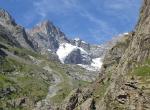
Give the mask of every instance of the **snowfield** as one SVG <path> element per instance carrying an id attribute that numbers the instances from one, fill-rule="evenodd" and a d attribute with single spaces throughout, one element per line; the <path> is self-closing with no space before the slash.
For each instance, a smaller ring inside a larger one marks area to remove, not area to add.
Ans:
<path id="1" fill-rule="evenodd" d="M 90 71 L 100 71 L 101 68 L 103 63 L 102 62 L 102 58 L 94 58 L 93 60 L 92 58 L 92 62 L 91 65 L 89 65 L 77 64 L 80 66 L 83 68 L 84 68 Z"/>
<path id="2" fill-rule="evenodd" d="M 66 58 L 71 52 L 75 50 L 80 49 L 82 55 L 87 55 L 88 53 L 83 49 L 79 47 L 72 45 L 68 43 L 64 43 L 60 44 L 60 45 L 56 53 L 57 53 L 58 56 L 60 61 L 61 61 L 63 64 Z"/>
<path id="3" fill-rule="evenodd" d="M 84 60 L 85 58 L 85 60 L 88 59 L 89 55 L 83 48 L 69 44 L 70 43 L 64 43 L 60 44 L 60 45 L 56 53 L 57 54 L 59 59 L 61 62 L 61 63 L 65 63 L 64 62 L 68 55 L 72 53 L 74 51 L 78 49 L 79 49 Z M 100 58 L 96 58 L 92 59 L 92 60 L 90 65 L 78 64 L 80 66 L 90 71 L 95 71 L 100 70 L 100 69 L 102 65 L 102 59 Z"/>
<path id="4" fill-rule="evenodd" d="M 96 59 L 92 59 L 92 61 L 91 66 L 97 68 L 99 68 L 100 69 L 102 65 L 102 59 L 100 58 L 94 58 Z"/>

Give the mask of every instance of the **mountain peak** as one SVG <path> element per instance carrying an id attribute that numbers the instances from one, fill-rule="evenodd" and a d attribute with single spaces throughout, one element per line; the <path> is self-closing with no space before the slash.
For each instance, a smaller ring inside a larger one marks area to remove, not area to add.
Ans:
<path id="1" fill-rule="evenodd" d="M 0 9 L 0 23 L 5 24 L 3 23 L 11 24 L 15 25 L 16 24 L 15 21 L 7 11 L 1 8 Z"/>
<path id="2" fill-rule="evenodd" d="M 34 27 L 45 27 L 49 28 L 51 24 L 52 25 L 54 24 L 48 20 L 46 20 L 44 21 L 39 23 Z"/>
<path id="3" fill-rule="evenodd" d="M 29 29 L 29 33 L 33 35 L 34 34 L 38 33 L 42 33 L 47 35 L 51 35 L 53 33 L 61 33 L 60 29 L 55 26 L 54 25 L 51 21 L 47 20 L 44 21 L 37 24 L 30 30 Z"/>
<path id="4" fill-rule="evenodd" d="M 46 20 L 44 21 L 39 23 L 35 25 L 31 31 L 33 34 L 36 33 L 41 33 L 48 34 L 49 33 L 51 28 L 54 28 L 54 25 L 52 24 L 53 23 L 48 20 Z"/>

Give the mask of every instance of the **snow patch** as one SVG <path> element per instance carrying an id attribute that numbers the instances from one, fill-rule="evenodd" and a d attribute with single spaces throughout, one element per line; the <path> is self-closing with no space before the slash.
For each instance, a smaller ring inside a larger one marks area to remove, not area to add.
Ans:
<path id="1" fill-rule="evenodd" d="M 52 52 L 52 50 L 50 49 L 48 49 L 48 52 Z"/>
<path id="2" fill-rule="evenodd" d="M 80 41 L 83 42 L 81 43 L 88 44 L 88 43 L 84 41 Z"/>
<path id="3" fill-rule="evenodd" d="M 92 71 L 96 71 L 98 70 L 93 67 L 89 65 L 78 64 L 78 65 L 87 70 Z"/>
<path id="4" fill-rule="evenodd" d="M 96 59 L 92 59 L 91 67 L 92 66 L 100 69 L 102 65 L 102 59 L 100 58 L 94 58 Z"/>
<path id="5" fill-rule="evenodd" d="M 94 58 L 93 60 L 92 58 L 92 62 L 91 65 L 89 65 L 77 64 L 80 66 L 83 68 L 84 68 L 90 71 L 100 71 L 101 68 L 103 63 L 102 62 L 102 58 Z"/>
<path id="6" fill-rule="evenodd" d="M 56 52 L 61 62 L 64 63 L 64 62 L 66 58 L 71 52 L 75 50 L 80 49 L 82 55 L 85 56 L 89 54 L 85 51 L 85 50 L 80 47 L 75 46 L 68 43 L 64 43 L 60 44 L 60 45 L 57 51 L 58 52 Z"/>
<path id="7" fill-rule="evenodd" d="M 127 35 L 130 33 L 127 32 L 122 34 Z"/>
<path id="8" fill-rule="evenodd" d="M 129 33 L 127 32 L 117 35 L 120 36 L 129 35 Z"/>
<path id="9" fill-rule="evenodd" d="M 89 57 L 88 51 L 87 53 L 83 48 L 69 44 L 70 43 L 64 43 L 60 44 L 60 45 L 56 53 L 57 54 L 59 59 L 61 62 L 62 63 L 64 63 L 65 60 L 68 55 L 72 52 L 78 49 L 80 50 L 83 60 L 86 59 L 90 58 Z M 102 58 L 96 58 L 92 59 L 92 61 L 90 65 L 78 64 L 80 66 L 90 71 L 96 71 L 100 70 L 100 69 L 102 65 Z"/>
<path id="10" fill-rule="evenodd" d="M 61 43 L 57 51 L 58 52 L 56 52 L 61 62 L 64 63 L 65 58 L 74 50 L 78 48 L 77 47 L 67 43 L 63 43 L 62 45 Z"/>
<path id="11" fill-rule="evenodd" d="M 76 38 L 73 40 L 77 41 L 80 41 L 80 38 Z"/>

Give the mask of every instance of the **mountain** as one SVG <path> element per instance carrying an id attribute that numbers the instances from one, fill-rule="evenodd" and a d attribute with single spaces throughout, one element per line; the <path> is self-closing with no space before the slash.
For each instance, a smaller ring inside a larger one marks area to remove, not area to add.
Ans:
<path id="1" fill-rule="evenodd" d="M 107 46 L 96 45 L 92 45 L 78 38 L 72 39 L 68 39 L 66 36 L 60 29 L 53 25 L 53 23 L 49 21 L 43 21 L 35 26 L 31 29 L 26 30 L 26 31 L 32 40 L 33 44 L 37 44 L 33 46 L 36 47 L 37 51 L 39 51 L 41 54 L 52 53 L 59 59 L 61 63 L 70 64 L 77 64 L 83 67 L 93 68 L 93 70 L 98 69 L 101 67 L 95 64 L 94 65 L 91 63 L 96 63 L 92 61 L 95 59 L 97 59 L 101 64 L 102 62 L 99 58 L 103 59 L 102 58 L 104 55 L 107 49 L 106 48 Z"/>
<path id="2" fill-rule="evenodd" d="M 89 50 L 88 46 L 91 45 L 84 42 L 79 43 L 79 41 L 71 40 L 67 38 L 64 34 L 49 21 L 46 21 L 41 23 L 30 30 L 28 30 L 21 26 L 16 23 L 15 21 L 7 11 L 3 9 L 0 9 L 0 109 L 15 109 L 13 110 L 20 109 L 30 110 L 32 109 L 39 110 L 43 109 L 44 110 L 52 108 L 57 108 L 65 99 L 68 95 L 73 89 L 85 86 L 94 81 L 98 75 L 99 70 L 93 71 L 94 67 L 89 70 L 75 64 L 88 64 L 84 66 L 90 66 L 92 59 L 94 63 L 93 65 L 99 63 L 99 60 L 93 60 L 91 55 L 87 51 Z M 62 57 L 65 60 L 61 60 Z M 78 45 L 76 45 L 78 41 Z"/>
<path id="3" fill-rule="evenodd" d="M 33 27 L 32 29 L 28 30 L 21 26 L 17 24 L 16 23 L 15 21 L 8 12 L 2 9 L 1 8 L 0 14 L 1 12 L 0 24 L 6 28 L 7 28 L 14 38 L 20 45 L 22 47 L 29 49 L 34 50 L 41 53 L 42 54 L 53 53 L 53 57 L 54 55 L 55 59 L 60 60 L 60 62 L 67 64 L 79 64 L 83 67 L 87 66 L 92 67 L 93 59 L 97 58 L 101 58 L 104 54 L 106 50 L 106 47 L 102 47 L 99 45 L 92 45 L 82 40 L 78 39 L 73 39 L 75 40 L 69 39 L 66 36 L 60 29 L 53 25 L 53 23 L 48 20 L 40 23 Z M 101 60 L 98 61 L 101 62 Z M 93 70 L 95 68 L 94 66 Z"/>
<path id="4" fill-rule="evenodd" d="M 142 9 L 141 7 L 139 20 L 134 31 L 122 34 L 105 44 L 97 45 L 90 44 L 78 38 L 70 39 L 58 28 L 50 21 L 44 21 L 35 26 L 31 29 L 27 29 L 17 24 L 8 12 L 4 9 L 0 9 L 0 109 L 5 110 L 21 110 L 19 109 L 28 110 L 100 110 L 150 110 L 150 83 L 149 85 L 150 77 L 150 34 L 150 0 L 144 0 Z"/>
<path id="5" fill-rule="evenodd" d="M 129 33 L 117 41 L 117 42 L 109 51 L 105 56 L 103 61 L 103 65 L 101 71 L 100 76 L 94 83 L 90 85 L 85 88 L 73 90 L 71 95 L 66 98 L 66 102 L 63 103 L 65 108 L 69 110 L 69 109 L 74 110 L 72 109 L 79 110 L 77 109 L 86 110 L 149 110 L 150 108 L 150 82 L 149 84 L 150 78 L 150 24 L 150 0 L 144 0 L 142 8 L 141 8 L 139 20 L 136 26 L 134 31 Z"/>

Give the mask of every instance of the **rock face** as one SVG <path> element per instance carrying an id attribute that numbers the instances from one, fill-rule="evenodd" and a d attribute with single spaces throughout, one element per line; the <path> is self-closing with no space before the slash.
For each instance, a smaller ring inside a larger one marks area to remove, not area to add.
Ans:
<path id="1" fill-rule="evenodd" d="M 33 47 L 32 43 L 26 33 L 24 28 L 16 24 L 14 20 L 8 12 L 3 9 L 0 9 L 0 23 L 3 27 L 7 28 L 7 29 L 13 37 L 13 38 L 10 39 L 16 38 L 14 39 L 23 47 L 30 49 L 34 49 L 34 45 Z"/>
<path id="2" fill-rule="evenodd" d="M 97 110 L 149 110 L 150 108 L 150 88 L 149 90 L 150 85 L 148 81 L 150 80 L 150 74 L 149 76 L 150 70 L 150 30 L 150 1 L 148 0 L 144 0 L 143 4 L 144 3 L 140 13 L 140 18 L 134 31 L 129 33 L 128 35 L 124 35 L 124 37 L 119 40 L 110 50 L 105 56 L 101 73 L 100 72 L 100 77 L 99 79 L 103 78 L 101 81 L 97 80 L 94 85 L 94 88 L 92 85 L 86 88 L 93 88 L 92 93 L 93 95 L 84 101 L 83 100 L 83 104 L 87 102 L 90 98 L 94 98 L 96 102 L 95 106 Z M 85 106 L 83 109 L 86 108 Z"/>
<path id="3" fill-rule="evenodd" d="M 81 64 L 82 62 L 81 54 L 79 49 L 75 49 L 77 50 L 74 50 L 71 52 L 72 53 L 68 55 L 65 60 L 64 63 L 69 64 L 74 64 L 72 63 L 77 64 Z"/>
<path id="4" fill-rule="evenodd" d="M 90 45 L 91 44 L 87 43 L 79 38 L 75 38 L 73 41 L 73 44 L 86 50 L 87 51 L 91 50 L 90 49 Z"/>
<path id="5" fill-rule="evenodd" d="M 37 42 L 38 46 L 37 48 L 42 52 L 40 53 L 45 53 L 48 49 L 54 52 L 58 49 L 59 45 L 59 43 L 68 42 L 70 41 L 66 38 L 64 33 L 62 32 L 57 28 L 49 21 L 45 21 L 43 22 L 38 24 L 32 29 L 26 32 L 28 32 L 28 33 L 35 42 Z"/>
<path id="6" fill-rule="evenodd" d="M 144 4 L 142 8 L 139 21 L 136 27 L 135 32 L 132 32 L 130 35 L 129 33 L 128 44 L 125 49 L 124 46 L 122 46 L 118 49 L 120 50 L 124 49 L 123 50 L 117 57 L 121 56 L 119 59 L 117 65 L 116 63 L 117 68 L 113 68 L 116 70 L 113 72 L 112 73 L 112 78 L 113 82 L 111 83 L 110 88 L 107 92 L 106 96 L 104 98 L 105 102 L 104 105 L 104 109 L 108 109 L 117 107 L 119 108 L 120 107 L 126 109 L 132 110 L 133 109 L 139 110 L 144 109 L 150 109 L 150 105 L 149 100 L 150 102 L 149 95 L 146 91 L 145 93 L 140 86 L 138 86 L 141 82 L 139 79 L 140 76 L 134 75 L 136 74 L 131 74 L 134 70 L 134 68 L 138 67 L 140 64 L 144 66 L 145 62 L 145 61 L 150 59 L 150 40 L 149 32 L 150 26 L 148 25 L 150 22 L 150 15 L 149 17 L 150 9 L 150 1 L 148 0 L 144 0 Z M 119 104 L 116 106 L 112 106 L 118 103 L 117 101 L 116 103 L 116 98 L 118 99 L 125 100 L 120 102 L 124 104 L 121 106 L 119 106 Z M 104 65 L 105 67 L 105 71 L 104 69 L 105 74 L 108 74 L 108 69 L 110 69 L 110 67 Z M 114 58 L 112 57 L 116 56 L 114 54 L 110 56 L 113 60 Z M 137 85 L 134 85 L 133 81 L 138 83 L 137 84 Z M 113 66 L 115 64 L 110 64 L 110 66 Z M 149 74 L 148 76 L 144 76 L 148 78 L 149 78 Z M 135 77 L 130 77 L 133 75 Z M 112 50 L 109 52 L 113 52 Z M 145 80 L 146 81 L 142 83 L 144 83 L 147 81 Z M 140 71 L 137 72 L 140 73 Z M 142 93 L 140 92 L 141 90 L 142 92 Z"/>
<path id="7" fill-rule="evenodd" d="M 0 19 L 1 23 L 7 24 L 11 24 L 16 25 L 15 21 L 14 20 L 11 16 L 6 10 L 2 9 L 0 9 Z"/>

